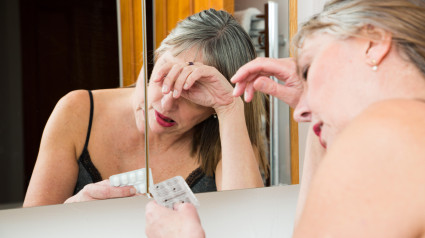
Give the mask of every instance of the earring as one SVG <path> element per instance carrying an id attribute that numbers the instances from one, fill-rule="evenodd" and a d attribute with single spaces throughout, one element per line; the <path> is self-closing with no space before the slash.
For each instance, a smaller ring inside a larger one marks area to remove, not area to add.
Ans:
<path id="1" fill-rule="evenodd" d="M 372 66 L 372 70 L 376 72 L 378 70 L 378 66 L 376 60 L 374 59 L 371 60 Z"/>
<path id="2" fill-rule="evenodd" d="M 217 118 L 217 114 L 214 113 L 213 116 L 214 120 L 215 119 Z"/>

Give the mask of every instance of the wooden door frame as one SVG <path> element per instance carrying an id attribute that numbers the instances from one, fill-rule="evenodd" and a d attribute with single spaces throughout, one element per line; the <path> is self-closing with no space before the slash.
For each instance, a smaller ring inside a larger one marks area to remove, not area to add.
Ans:
<path id="1" fill-rule="evenodd" d="M 293 115 L 295 110 L 292 108 L 290 110 L 290 144 L 291 166 L 291 184 L 299 184 L 299 142 L 298 127 L 298 123 L 294 119 Z M 298 14 L 297 0 L 289 0 L 289 19 L 290 38 L 291 40 L 298 30 Z"/>

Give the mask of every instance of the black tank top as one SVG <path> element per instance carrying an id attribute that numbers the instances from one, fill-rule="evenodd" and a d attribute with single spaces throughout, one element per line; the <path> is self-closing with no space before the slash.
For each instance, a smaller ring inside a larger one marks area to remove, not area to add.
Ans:
<path id="1" fill-rule="evenodd" d="M 104 179 L 99 172 L 95 166 L 92 162 L 88 149 L 88 145 L 92 126 L 94 105 L 92 92 L 89 89 L 88 91 L 90 99 L 90 115 L 87 134 L 85 144 L 82 152 L 78 160 L 78 165 L 79 169 L 78 176 L 76 184 L 74 191 L 74 195 L 76 194 L 88 184 L 102 181 Z M 214 177 L 207 176 L 202 170 L 201 168 L 196 168 L 186 179 L 186 181 L 194 193 L 206 192 L 217 191 Z"/>

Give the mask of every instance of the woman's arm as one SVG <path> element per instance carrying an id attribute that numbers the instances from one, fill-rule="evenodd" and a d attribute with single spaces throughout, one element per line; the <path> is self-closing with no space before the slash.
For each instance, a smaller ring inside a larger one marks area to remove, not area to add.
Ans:
<path id="1" fill-rule="evenodd" d="M 294 233 L 294 237 L 419 237 L 424 233 L 425 221 L 425 192 L 424 188 L 425 180 L 425 162 L 424 158 L 425 150 L 425 124 L 425 107 L 423 103 L 404 100 L 377 103 L 372 106 L 356 119 L 343 131 L 329 148 L 314 177 L 302 215 Z"/>
<path id="2" fill-rule="evenodd" d="M 77 151 L 77 147 L 84 148 L 80 145 L 76 145 L 79 140 L 83 145 L 87 130 L 90 110 L 89 97 L 87 91 L 81 91 L 72 92 L 63 97 L 57 104 L 50 117 L 45 127 L 41 140 L 39 152 L 24 202 L 24 207 L 54 204 L 62 203 L 72 195 L 76 182 L 78 172 L 77 155 L 82 151 Z"/>
<path id="3" fill-rule="evenodd" d="M 90 111 L 89 95 L 86 90 L 80 90 L 71 92 L 65 96 L 58 102 L 47 123 L 41 141 L 40 148 L 37 160 L 26 195 L 23 206 L 25 207 L 64 203 L 65 202 L 75 202 L 131 196 L 135 194 L 135 189 L 131 187 L 111 187 L 107 180 L 85 186 L 78 194 L 72 197 L 75 187 L 79 171 L 77 160 L 83 149 L 88 128 Z"/>
<path id="4" fill-rule="evenodd" d="M 242 100 L 237 96 L 232 104 L 222 107 L 216 109 L 218 119 L 222 152 L 222 158 L 218 164 L 216 170 L 216 181 L 218 190 L 223 190 L 238 189 L 260 187 L 264 186 L 259 169 L 259 165 L 251 143 L 245 121 L 244 110 L 244 106 Z"/>

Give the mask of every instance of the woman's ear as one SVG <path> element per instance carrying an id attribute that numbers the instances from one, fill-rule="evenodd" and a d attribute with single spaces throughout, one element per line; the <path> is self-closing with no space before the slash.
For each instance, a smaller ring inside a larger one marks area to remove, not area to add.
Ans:
<path id="1" fill-rule="evenodd" d="M 369 25 L 363 29 L 362 33 L 368 40 L 368 46 L 365 53 L 366 63 L 372 66 L 378 66 L 388 54 L 391 50 L 392 44 L 392 34 L 384 29 L 379 28 Z"/>

